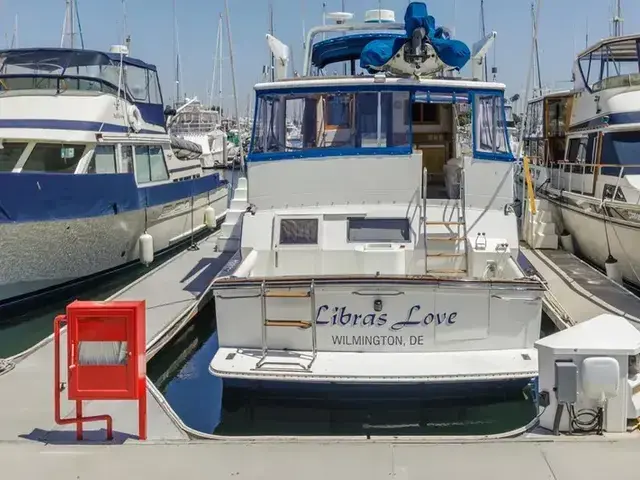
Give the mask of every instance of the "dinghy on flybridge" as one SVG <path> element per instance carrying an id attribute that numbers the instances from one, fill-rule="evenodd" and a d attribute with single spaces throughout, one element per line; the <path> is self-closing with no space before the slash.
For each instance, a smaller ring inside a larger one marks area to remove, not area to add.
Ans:
<path id="1" fill-rule="evenodd" d="M 537 279 L 526 277 L 515 260 L 518 253 L 517 219 L 513 211 L 512 160 L 504 113 L 504 85 L 459 78 L 457 73 L 472 57 L 467 47 L 436 26 L 424 3 L 412 2 L 407 9 L 404 23 L 397 23 L 390 11 L 377 11 L 363 23 L 351 23 L 351 14 L 331 14 L 337 24 L 312 29 L 308 36 L 304 74 L 301 78 L 286 78 L 286 62 L 279 62 L 279 80 L 256 85 L 255 127 L 247 163 L 248 207 L 242 219 L 241 249 L 227 269 L 213 283 L 220 348 L 210 364 L 210 372 L 231 385 L 302 388 L 338 388 L 416 385 L 434 389 L 435 395 L 460 390 L 469 395 L 469 388 L 492 389 L 498 386 L 522 388 L 538 373 L 534 342 L 539 338 L 543 287 Z M 457 138 L 459 112 L 472 110 L 473 146 L 463 151 Z M 295 148 L 287 140 L 287 120 L 300 112 L 302 120 L 301 145 Z M 345 64 L 350 76 L 329 75 L 333 70 L 342 71 Z M 481 62 L 473 57 L 474 73 Z"/>

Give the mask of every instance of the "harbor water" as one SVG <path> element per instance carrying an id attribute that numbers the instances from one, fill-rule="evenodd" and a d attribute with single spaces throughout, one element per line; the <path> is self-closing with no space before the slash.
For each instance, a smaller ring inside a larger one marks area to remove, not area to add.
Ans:
<path id="1" fill-rule="evenodd" d="M 202 312 L 188 328 L 149 363 L 148 374 L 186 425 L 204 433 L 233 436 L 286 435 L 395 435 L 481 435 L 501 433 L 522 427 L 535 417 L 535 407 L 532 395 L 526 390 L 516 395 L 506 396 L 500 393 L 480 399 L 461 398 L 456 400 L 434 401 L 427 398 L 404 397 L 400 394 L 394 399 L 350 399 L 333 396 L 295 397 L 271 394 L 241 394 L 224 388 L 224 380 L 209 374 L 209 365 L 218 348 L 213 307 Z M 543 318 L 543 336 L 554 332 L 554 327 L 549 318 Z"/>

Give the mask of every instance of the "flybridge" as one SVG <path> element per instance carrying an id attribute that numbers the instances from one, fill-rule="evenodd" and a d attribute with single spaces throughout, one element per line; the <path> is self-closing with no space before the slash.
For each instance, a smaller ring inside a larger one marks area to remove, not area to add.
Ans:
<path id="1" fill-rule="evenodd" d="M 470 59 L 470 49 L 461 41 L 452 39 L 449 31 L 442 27 L 437 27 L 433 16 L 429 15 L 426 4 L 421 2 L 412 2 L 407 8 L 404 18 L 404 23 L 396 23 L 392 12 L 386 10 L 367 12 L 364 24 L 346 23 L 353 15 L 340 12 L 329 15 L 336 20 L 336 25 L 317 27 L 309 31 L 304 71 L 306 76 L 310 76 L 313 68 L 321 69 L 330 64 L 341 62 L 351 62 L 352 74 L 355 74 L 355 64 L 359 59 L 360 67 L 371 73 L 384 72 L 405 76 L 411 75 L 421 76 L 443 71 L 462 68 Z M 327 39 L 314 44 L 313 40 L 318 33 L 367 32 Z"/>
<path id="2" fill-rule="evenodd" d="M 343 12 L 335 12 L 325 15 L 336 24 L 319 26 L 310 30 L 307 36 L 302 77 L 310 77 L 320 73 L 328 65 L 340 63 L 349 64 L 351 77 L 357 75 L 357 61 L 366 72 L 388 74 L 400 77 L 428 78 L 436 76 L 451 77 L 471 60 L 473 80 L 482 79 L 482 68 L 486 54 L 497 36 L 494 31 L 473 45 L 472 51 L 461 41 L 452 39 L 448 29 L 436 26 L 434 17 L 429 15 L 425 3 L 413 1 L 406 9 L 404 23 L 397 23 L 392 10 L 373 10 L 366 12 L 364 23 L 351 23 L 354 14 Z M 291 56 L 290 48 L 271 35 L 267 35 L 267 41 L 275 60 L 276 80 L 291 78 L 289 71 Z M 321 42 L 313 43 L 318 34 L 324 34 Z M 328 39 L 323 39 L 328 34 L 340 34 Z"/>

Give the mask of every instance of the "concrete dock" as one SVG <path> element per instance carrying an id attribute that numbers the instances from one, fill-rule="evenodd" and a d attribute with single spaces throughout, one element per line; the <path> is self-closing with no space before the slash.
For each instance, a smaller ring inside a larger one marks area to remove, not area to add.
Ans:
<path id="1" fill-rule="evenodd" d="M 129 443 L 120 446 L 104 447 L 93 445 L 76 446 L 0 443 L 0 462 L 3 478 L 14 480 L 46 478 L 50 480 L 84 479 L 99 480 L 154 478 L 154 480 L 188 478 L 241 479 L 316 480 L 334 479 L 401 480 L 421 480 L 426 478 L 492 480 L 600 480 L 607 478 L 618 480 L 636 480 L 640 477 L 635 462 L 640 444 L 639 440 L 619 441 L 586 437 L 566 441 L 544 442 L 521 440 L 476 443 L 428 444 L 377 442 L 279 442 L 275 443 L 223 442 Z"/>
<path id="2" fill-rule="evenodd" d="M 146 338 L 148 357 L 152 356 L 179 328 L 190 320 L 210 299 L 208 294 L 211 281 L 232 255 L 215 251 L 218 232 L 199 242 L 196 249 L 185 250 L 112 296 L 109 300 L 146 300 L 147 314 Z M 12 358 L 15 368 L 0 376 L 0 395 L 3 407 L 0 411 L 0 442 L 33 441 L 50 444 L 75 442 L 75 425 L 57 425 L 54 421 L 53 395 L 54 389 L 53 340 L 49 337 L 29 351 Z M 119 444 L 129 438 L 137 437 L 137 403 L 124 401 L 94 402 L 84 402 L 84 415 L 110 414 L 114 420 L 114 441 Z M 154 395 L 148 395 L 148 439 L 175 440 L 186 439 L 187 435 L 165 411 Z M 85 423 L 85 439 L 99 441 L 106 439 L 105 422 Z M 66 400 L 66 392 L 62 392 L 62 409 L 67 418 L 75 416 L 74 404 Z M 66 337 L 63 333 L 62 343 L 62 382 L 66 381 Z"/>

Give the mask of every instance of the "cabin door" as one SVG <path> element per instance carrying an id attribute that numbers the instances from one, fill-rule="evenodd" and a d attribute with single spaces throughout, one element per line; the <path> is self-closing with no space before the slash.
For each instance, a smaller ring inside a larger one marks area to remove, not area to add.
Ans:
<path id="1" fill-rule="evenodd" d="M 418 147 L 422 152 L 422 167 L 427 169 L 428 179 L 428 183 L 442 183 L 444 180 L 444 165 L 447 159 L 447 150 L 445 145 L 419 145 Z"/>

